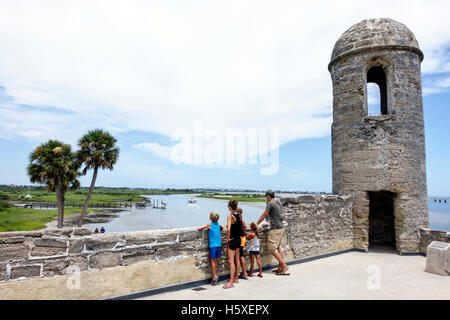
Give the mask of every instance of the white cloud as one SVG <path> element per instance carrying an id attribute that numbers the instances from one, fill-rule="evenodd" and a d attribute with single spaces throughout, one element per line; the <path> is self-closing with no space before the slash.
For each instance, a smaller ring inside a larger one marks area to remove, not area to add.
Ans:
<path id="1" fill-rule="evenodd" d="M 390 17 L 406 24 L 416 35 L 426 56 L 423 66 L 424 75 L 450 71 L 450 58 L 447 50 L 450 46 L 450 1 L 331 1 L 327 2 L 281 1 L 260 1 L 171 1 L 79 1 L 69 5 L 63 1 L 3 1 L 0 5 L 0 83 L 15 103 L 37 106 L 35 110 L 26 112 L 13 108 L 1 109 L 0 133 L 5 136 L 21 135 L 30 139 L 41 140 L 55 136 L 72 142 L 89 128 L 103 127 L 113 131 L 140 130 L 170 136 L 175 129 L 190 129 L 198 119 L 214 129 L 249 128 L 280 129 L 280 144 L 302 138 L 323 137 L 330 133 L 332 90 L 327 65 L 335 42 L 346 29 L 363 19 L 377 17 Z M 170 148 L 152 142 L 139 146 L 163 158 L 170 158 Z M 44 112 L 38 108 L 49 106 L 73 113 Z"/>
<path id="2" fill-rule="evenodd" d="M 172 147 L 170 146 L 163 146 L 157 143 L 140 143 L 142 144 L 137 144 L 132 147 L 134 147 L 138 149 L 145 150 L 150 152 L 156 156 L 162 158 L 169 160 L 171 160 L 171 155 Z"/>

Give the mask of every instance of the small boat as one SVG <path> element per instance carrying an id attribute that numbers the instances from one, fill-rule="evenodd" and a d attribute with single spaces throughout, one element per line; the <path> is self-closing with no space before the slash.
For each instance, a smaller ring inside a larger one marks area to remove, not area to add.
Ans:
<path id="1" fill-rule="evenodd" d="M 197 202 L 197 200 L 195 198 L 191 197 L 188 199 L 188 202 L 192 204 Z"/>
<path id="2" fill-rule="evenodd" d="M 162 201 L 162 199 L 160 203 L 159 200 L 155 200 L 155 202 L 154 200 L 151 206 L 156 209 L 167 209 L 167 203 L 164 203 L 166 202 Z"/>
<path id="3" fill-rule="evenodd" d="M 143 202 L 139 202 L 135 203 L 135 207 L 138 208 L 145 208 L 146 206 L 146 202 L 142 201 Z"/>

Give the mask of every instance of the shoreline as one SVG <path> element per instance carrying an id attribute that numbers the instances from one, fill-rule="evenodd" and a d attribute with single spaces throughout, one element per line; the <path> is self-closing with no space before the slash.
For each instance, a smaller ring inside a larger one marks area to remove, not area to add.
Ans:
<path id="1" fill-rule="evenodd" d="M 122 209 L 105 209 L 105 210 L 97 212 L 98 211 L 88 212 L 82 224 L 85 225 L 95 223 L 106 223 L 120 216 L 120 213 L 126 211 Z M 71 228 L 76 227 L 79 218 L 81 214 L 75 213 L 77 214 L 64 215 L 64 228 Z M 57 215 L 53 220 L 45 224 L 45 228 L 40 230 L 53 229 L 57 229 Z"/>

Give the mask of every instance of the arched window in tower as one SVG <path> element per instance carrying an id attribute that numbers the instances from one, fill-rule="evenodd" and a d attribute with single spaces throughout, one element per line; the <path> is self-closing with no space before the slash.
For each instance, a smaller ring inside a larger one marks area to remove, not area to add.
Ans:
<path id="1" fill-rule="evenodd" d="M 387 115 L 388 113 L 388 108 L 387 85 L 387 79 L 386 74 L 383 68 L 379 66 L 370 68 L 367 74 L 367 96 L 368 116 Z"/>

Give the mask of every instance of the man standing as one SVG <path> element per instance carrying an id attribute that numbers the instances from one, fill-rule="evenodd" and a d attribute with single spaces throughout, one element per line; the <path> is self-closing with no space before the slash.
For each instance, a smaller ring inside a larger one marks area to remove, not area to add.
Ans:
<path id="1" fill-rule="evenodd" d="M 284 256 L 282 246 L 282 241 L 285 230 L 284 227 L 284 219 L 282 211 L 282 206 L 281 201 L 275 198 L 275 194 L 272 190 L 268 190 L 265 194 L 267 201 L 266 209 L 259 219 L 256 225 L 259 225 L 267 216 L 270 224 L 270 230 L 268 236 L 268 249 L 279 263 L 279 267 L 273 271 L 278 275 L 288 275 L 287 270 L 289 269 L 287 265 L 284 260 Z"/>

